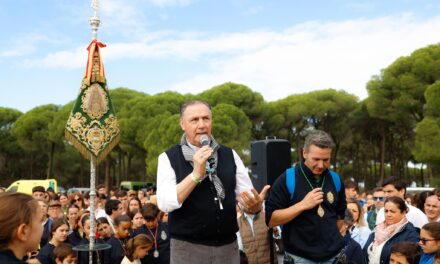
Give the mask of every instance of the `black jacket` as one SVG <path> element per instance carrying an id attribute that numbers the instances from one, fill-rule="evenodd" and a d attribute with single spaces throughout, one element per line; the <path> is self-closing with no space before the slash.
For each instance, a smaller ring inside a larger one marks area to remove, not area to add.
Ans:
<path id="1" fill-rule="evenodd" d="M 2 250 L 4 251 L 0 251 L 0 263 L 5 264 L 26 264 L 26 262 L 22 260 L 17 259 L 13 252 L 10 250 Z"/>
<path id="2" fill-rule="evenodd" d="M 286 251 L 294 255 L 317 262 L 326 261 L 338 254 L 344 246 L 343 238 L 341 235 L 337 226 L 337 220 L 343 219 L 345 215 L 346 204 L 344 186 L 341 182 L 341 189 L 337 193 L 332 177 L 328 171 L 323 172 L 321 179 L 315 183 L 311 171 L 301 162 L 302 168 L 301 170 L 298 163 L 295 167 L 295 187 L 293 200 L 292 201 L 286 183 L 286 173 L 284 173 L 276 179 L 269 192 L 268 197 L 265 203 L 266 215 L 266 225 L 270 222 L 273 212 L 277 210 L 288 208 L 294 204 L 299 202 L 314 188 L 322 186 L 324 194 L 324 200 L 321 205 L 324 210 L 324 214 L 321 218 L 317 212 L 318 206 L 309 210 L 304 211 L 289 222 L 283 225 L 282 230 L 283 243 Z M 309 186 L 308 179 L 313 186 Z"/>

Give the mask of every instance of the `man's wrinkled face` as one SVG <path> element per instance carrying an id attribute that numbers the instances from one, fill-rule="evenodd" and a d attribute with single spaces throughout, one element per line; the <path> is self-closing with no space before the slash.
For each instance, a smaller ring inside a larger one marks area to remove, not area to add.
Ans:
<path id="1" fill-rule="evenodd" d="M 427 197 L 425 201 L 424 208 L 425 213 L 430 221 L 436 221 L 440 216 L 440 202 L 436 195 L 432 195 L 432 196 Z"/>
<path id="2" fill-rule="evenodd" d="M 321 148 L 317 146 L 313 145 L 312 145 L 307 149 L 303 149 L 304 164 L 311 170 L 314 175 L 318 175 L 322 174 L 325 170 L 329 168 L 332 149 L 328 148 Z"/>
<path id="3" fill-rule="evenodd" d="M 188 142 L 194 146 L 201 147 L 200 140 L 201 135 L 206 135 L 211 136 L 212 120 L 212 115 L 210 109 L 205 105 L 201 103 L 191 105 L 187 106 L 180 120 L 180 125 L 183 131 L 185 132 Z"/>

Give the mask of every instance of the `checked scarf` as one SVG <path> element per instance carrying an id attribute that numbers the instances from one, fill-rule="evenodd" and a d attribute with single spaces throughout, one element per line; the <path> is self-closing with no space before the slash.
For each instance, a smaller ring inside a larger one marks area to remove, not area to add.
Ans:
<path id="1" fill-rule="evenodd" d="M 212 182 L 216 190 L 219 199 L 224 200 L 225 198 L 225 192 L 224 187 L 220 179 L 217 175 L 217 170 L 216 170 L 218 163 L 218 157 L 217 152 L 220 146 L 211 135 L 210 140 L 210 147 L 214 150 L 212 155 L 206 163 L 206 169 L 207 175 L 204 176 L 202 180 L 208 175 L 211 182 Z M 181 143 L 180 143 L 183 154 L 186 161 L 190 162 L 191 166 L 194 166 L 193 161 L 193 156 L 195 152 L 189 145 L 186 138 L 186 134 L 183 134 L 181 139 Z"/>

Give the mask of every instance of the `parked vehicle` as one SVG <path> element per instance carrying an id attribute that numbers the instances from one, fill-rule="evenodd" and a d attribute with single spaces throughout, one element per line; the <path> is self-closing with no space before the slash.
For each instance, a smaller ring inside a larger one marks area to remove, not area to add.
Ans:
<path id="1" fill-rule="evenodd" d="M 153 186 L 153 183 L 148 182 L 132 181 L 122 181 L 120 184 L 120 189 L 125 191 L 132 190 L 138 191 L 139 190 L 146 189 L 151 186 Z"/>
<path id="2" fill-rule="evenodd" d="M 67 194 L 69 195 L 73 193 L 78 193 L 85 194 L 85 193 L 90 191 L 90 188 L 84 187 L 72 187 L 67 190 Z"/>
<path id="3" fill-rule="evenodd" d="M 6 190 L 6 191 L 11 192 L 18 192 L 28 194 L 32 194 L 32 188 L 36 186 L 42 186 L 46 189 L 51 188 L 54 192 L 58 192 L 57 181 L 54 179 L 46 179 L 44 180 L 38 179 L 34 180 L 19 180 L 12 183 Z"/>

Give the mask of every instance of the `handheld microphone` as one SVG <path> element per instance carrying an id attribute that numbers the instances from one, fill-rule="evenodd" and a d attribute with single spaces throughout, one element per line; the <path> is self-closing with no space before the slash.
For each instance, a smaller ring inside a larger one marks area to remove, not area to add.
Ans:
<path id="1" fill-rule="evenodd" d="M 208 136 L 209 135 L 203 134 L 205 135 L 201 135 L 199 141 L 202 146 L 209 146 L 210 144 L 210 140 Z M 211 155 L 208 159 L 208 163 L 210 168 L 213 168 L 213 166 L 215 162 L 213 156 Z"/>
<path id="2" fill-rule="evenodd" d="M 205 134 L 203 135 L 201 135 L 199 141 L 202 146 L 209 146 L 210 142 L 209 137 Z"/>

